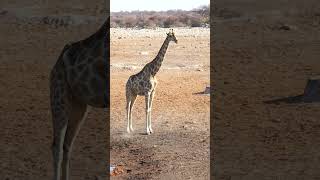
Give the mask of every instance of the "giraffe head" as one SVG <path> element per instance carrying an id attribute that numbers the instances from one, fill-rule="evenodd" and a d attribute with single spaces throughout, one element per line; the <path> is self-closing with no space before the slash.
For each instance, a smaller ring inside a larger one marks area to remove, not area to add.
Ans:
<path id="1" fill-rule="evenodd" d="M 169 40 L 170 41 L 175 41 L 173 42 L 178 43 L 178 40 L 177 40 L 173 31 L 173 29 L 170 29 L 169 33 L 167 33 L 167 37 Z"/>

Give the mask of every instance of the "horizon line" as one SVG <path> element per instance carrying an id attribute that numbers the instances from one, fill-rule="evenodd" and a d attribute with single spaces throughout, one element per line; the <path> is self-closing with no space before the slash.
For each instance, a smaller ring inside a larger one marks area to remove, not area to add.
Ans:
<path id="1" fill-rule="evenodd" d="M 133 10 L 126 10 L 114 11 L 110 11 L 110 13 L 114 13 L 125 12 L 137 12 L 135 11 L 141 12 L 145 11 L 150 12 L 159 12 L 174 11 L 191 11 L 200 7 L 204 6 L 208 6 L 210 9 L 210 4 L 211 3 L 207 4 L 200 5 L 191 9 L 175 9 L 159 10 L 139 10 L 141 9 Z"/>

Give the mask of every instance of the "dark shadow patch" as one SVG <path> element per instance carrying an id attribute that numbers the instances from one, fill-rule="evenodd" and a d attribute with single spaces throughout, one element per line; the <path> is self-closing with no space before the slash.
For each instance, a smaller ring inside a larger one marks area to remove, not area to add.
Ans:
<path id="1" fill-rule="evenodd" d="M 289 97 L 275 99 L 273 100 L 263 101 L 263 103 L 268 104 L 283 104 L 281 103 L 288 104 L 293 104 L 310 103 L 315 103 L 320 102 L 320 97 L 312 97 L 306 96 L 302 94 L 302 95 L 293 96 Z"/>
<path id="2" fill-rule="evenodd" d="M 301 95 L 276 99 L 274 100 L 264 101 L 264 103 L 269 104 L 276 104 L 285 103 L 289 104 L 296 103 L 313 103 L 320 102 L 320 78 L 319 76 L 315 76 L 308 79 L 306 86 L 304 90 L 304 93 Z"/>
<path id="3" fill-rule="evenodd" d="M 197 93 L 193 93 L 193 95 L 210 95 L 210 93 L 200 92 L 195 92 Z"/>
<path id="4" fill-rule="evenodd" d="M 84 70 L 83 69 L 87 66 L 84 64 L 80 64 L 77 66 L 77 70 L 80 72 Z"/>
<path id="5" fill-rule="evenodd" d="M 82 73 L 80 77 L 80 78 L 82 82 L 87 82 L 89 79 L 89 73 L 88 69 L 85 69 Z"/>
<path id="6" fill-rule="evenodd" d="M 139 133 L 139 135 L 149 135 L 145 132 L 143 133 Z"/>
<path id="7" fill-rule="evenodd" d="M 99 79 L 98 81 L 95 77 L 91 79 L 90 85 L 94 93 L 95 92 L 103 92 L 103 86 L 104 85 L 100 84 Z"/>
<path id="8" fill-rule="evenodd" d="M 210 95 L 212 90 L 210 86 L 207 86 L 204 91 L 201 92 L 193 93 L 193 95 Z"/>
<path id="9" fill-rule="evenodd" d="M 263 103 L 268 104 L 274 104 L 289 103 L 303 103 L 303 95 L 300 95 L 296 96 L 288 97 L 275 99 L 273 100 L 263 101 Z"/>

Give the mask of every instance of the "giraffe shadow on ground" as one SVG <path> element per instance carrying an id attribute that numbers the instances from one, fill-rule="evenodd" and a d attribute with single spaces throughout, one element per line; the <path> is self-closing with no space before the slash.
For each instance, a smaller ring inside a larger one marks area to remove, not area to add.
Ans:
<path id="1" fill-rule="evenodd" d="M 320 97 L 308 97 L 303 94 L 301 95 L 293 96 L 281 98 L 275 99 L 273 100 L 263 101 L 263 103 L 268 104 L 275 104 L 279 105 L 280 104 L 296 104 L 313 103 L 319 103 L 320 101 Z"/>
<path id="2" fill-rule="evenodd" d="M 204 91 L 200 92 L 193 93 L 193 95 L 208 95 L 208 97 L 211 93 L 211 88 L 210 87 L 206 87 Z"/>
<path id="3" fill-rule="evenodd" d="M 315 103 L 320 102 L 320 77 L 316 76 L 311 78 L 307 81 L 307 82 L 306 86 L 304 90 L 304 93 L 300 95 L 282 98 L 276 99 L 274 100 L 264 101 L 264 103 L 269 104 L 278 104 L 283 103 L 290 104 L 309 103 Z"/>
<path id="4" fill-rule="evenodd" d="M 139 135 L 149 135 L 146 133 L 139 133 Z"/>
<path id="5" fill-rule="evenodd" d="M 193 95 L 208 95 L 209 97 L 210 93 L 202 92 L 195 92 L 197 93 L 193 93 Z"/>

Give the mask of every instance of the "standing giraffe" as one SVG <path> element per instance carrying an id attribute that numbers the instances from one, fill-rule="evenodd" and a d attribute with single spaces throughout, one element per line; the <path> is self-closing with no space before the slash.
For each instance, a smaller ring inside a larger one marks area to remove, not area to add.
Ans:
<path id="1" fill-rule="evenodd" d="M 88 38 L 74 43 L 70 43 L 65 46 L 61 54 L 53 68 L 50 75 L 50 94 L 53 128 L 53 142 L 52 146 L 54 174 L 54 180 L 69 180 L 69 161 L 71 154 L 71 148 L 82 123 L 86 116 L 87 106 L 90 106 L 100 108 L 105 108 L 109 107 L 109 87 L 109 76 L 107 64 L 109 49 L 107 49 L 106 43 L 109 42 L 109 28 L 110 18 L 108 18 L 100 29 Z"/>
<path id="2" fill-rule="evenodd" d="M 155 76 L 160 68 L 170 41 L 178 42 L 174 34 L 173 29 L 167 34 L 167 36 L 156 57 L 152 61 L 145 65 L 143 69 L 138 73 L 134 75 L 130 76 L 126 84 L 126 97 L 127 103 L 126 107 L 127 113 L 127 132 L 129 133 L 133 131 L 132 124 L 132 109 L 134 105 L 137 95 L 145 96 L 146 112 L 146 134 L 148 135 L 154 132 L 153 131 L 151 125 L 151 113 L 152 103 L 155 91 L 157 85 L 157 81 Z"/>

